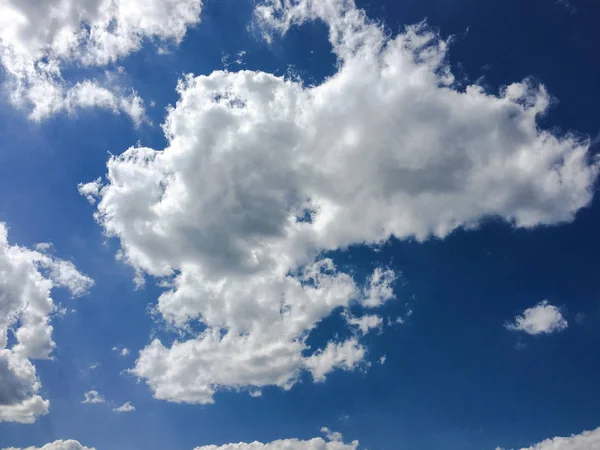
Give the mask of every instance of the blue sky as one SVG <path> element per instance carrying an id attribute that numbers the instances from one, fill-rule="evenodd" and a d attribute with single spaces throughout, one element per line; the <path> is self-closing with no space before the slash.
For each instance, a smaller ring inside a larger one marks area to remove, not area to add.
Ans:
<path id="1" fill-rule="evenodd" d="M 243 0 L 124 1 L 48 2 L 44 15 L 22 0 L 0 5 L 0 16 L 15 13 L 25 21 L 0 33 L 3 95 L 0 104 L 0 220 L 8 231 L 0 257 L 0 331 L 8 330 L 0 367 L 0 448 L 60 450 L 233 448 L 226 444 L 262 442 L 265 450 L 492 449 L 593 449 L 600 445 L 599 379 L 600 309 L 597 180 L 599 72 L 595 34 L 600 5 L 591 0 L 424 1 L 251 2 Z M 38 396 L 49 406 L 20 418 L 10 409 Z M 51 19 L 67 35 L 93 29 L 70 48 L 49 31 Z M 47 331 L 48 321 L 52 338 L 25 338 L 17 330 Z M 48 297 L 37 276 L 49 283 L 54 310 L 43 309 Z M 82 403 L 88 391 L 96 391 L 103 401 Z M 99 36 L 116 40 L 120 46 L 103 47 Z M 59 73 L 42 68 L 47 61 L 57 62 Z M 32 312 L 45 318 L 42 325 L 27 318 Z M 135 411 L 113 411 L 128 401 Z M 343 37 L 331 44 L 330 31 Z"/>

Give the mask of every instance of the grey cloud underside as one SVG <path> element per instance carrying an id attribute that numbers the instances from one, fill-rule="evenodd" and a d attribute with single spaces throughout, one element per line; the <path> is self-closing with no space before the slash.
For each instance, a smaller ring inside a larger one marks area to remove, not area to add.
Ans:
<path id="1" fill-rule="evenodd" d="M 590 141 L 573 134 L 557 135 L 539 128 L 537 118 L 548 109 L 551 99 L 543 87 L 528 81 L 512 84 L 495 96 L 475 84 L 458 91 L 446 61 L 447 43 L 424 25 L 411 27 L 392 39 L 350 2 L 332 1 L 259 5 L 256 19 L 267 30 L 282 32 L 306 20 L 323 20 L 329 26 L 331 43 L 340 63 L 338 73 L 314 87 L 259 71 L 217 71 L 207 76 L 187 76 L 178 84 L 179 102 L 169 111 L 164 127 L 169 146 L 162 150 L 135 146 L 108 161 L 105 183 L 80 184 L 80 192 L 97 205 L 96 218 L 107 234 L 121 241 L 120 257 L 134 268 L 140 285 L 148 275 L 167 287 L 158 300 L 157 310 L 171 327 L 190 332 L 190 323 L 198 319 L 207 329 L 196 336 L 185 337 L 167 346 L 157 339 L 140 352 L 132 373 L 146 380 L 157 398 L 179 402 L 210 403 L 219 389 L 244 389 L 272 385 L 290 388 L 306 370 L 319 382 L 333 370 L 365 367 L 368 352 L 360 336 L 381 324 L 376 309 L 394 298 L 393 284 L 398 274 L 380 266 L 363 282 L 340 270 L 321 253 L 357 244 L 378 244 L 390 239 L 445 237 L 455 229 L 476 227 L 485 217 L 498 217 L 517 227 L 526 228 L 570 222 L 591 200 L 599 163 L 589 154 Z M 346 341 L 328 341 L 320 350 L 306 346 L 307 335 L 337 308 L 343 311 L 354 304 L 365 310 L 365 318 L 344 314 L 353 333 Z"/>

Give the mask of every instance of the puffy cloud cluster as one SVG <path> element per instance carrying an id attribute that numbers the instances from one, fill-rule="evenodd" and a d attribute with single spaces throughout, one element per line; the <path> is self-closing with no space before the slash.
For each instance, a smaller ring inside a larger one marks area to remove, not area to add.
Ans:
<path id="1" fill-rule="evenodd" d="M 355 441 L 348 443 L 343 442 L 343 436 L 338 432 L 333 432 L 324 426 L 321 431 L 326 434 L 327 440 L 320 438 L 314 438 L 309 440 L 287 439 L 278 440 L 267 443 L 256 442 L 248 443 L 232 443 L 219 446 L 215 445 L 210 445 L 197 447 L 193 450 L 358 450 L 359 441 Z"/>
<path id="2" fill-rule="evenodd" d="M 535 306 L 527 309 L 522 314 L 515 317 L 513 321 L 506 324 L 506 328 L 513 331 L 522 331 L 530 335 L 549 334 L 562 331 L 568 327 L 568 322 L 563 316 L 559 308 L 548 303 L 548 301 L 544 300 Z"/>
<path id="3" fill-rule="evenodd" d="M 278 440 L 267 443 L 256 442 L 248 443 L 238 443 L 226 444 L 221 446 L 211 445 L 196 447 L 195 450 L 357 450 L 359 444 L 357 440 L 347 444 L 342 441 L 342 435 L 336 432 L 332 432 L 326 428 L 322 430 L 327 436 L 327 440 L 320 438 L 314 438 L 309 440 L 287 439 Z M 2 450 L 94 450 L 96 449 L 86 447 L 74 440 L 59 440 L 40 447 L 17 448 L 13 447 Z"/>
<path id="4" fill-rule="evenodd" d="M 202 0 L 50 0 L 41 2 L 32 0 L 5 0 L 0 3 L 0 61 L 8 76 L 7 90 L 14 105 L 30 109 L 30 118 L 39 120 L 61 111 L 73 112 L 78 108 L 100 107 L 128 114 L 138 124 L 144 116 L 143 102 L 135 93 L 127 94 L 118 84 L 111 81 L 112 75 L 103 80 L 87 79 L 74 84 L 68 83 L 63 76 L 64 69 L 87 68 L 94 66 L 104 67 L 133 52 L 139 50 L 145 41 L 151 40 L 162 44 L 179 43 L 185 35 L 187 27 L 199 22 Z"/>
<path id="5" fill-rule="evenodd" d="M 77 441 L 73 440 L 58 440 L 51 443 L 46 444 L 39 448 L 38 447 L 16 448 L 14 447 L 6 448 L 3 450 L 96 450 L 93 448 L 89 448 L 84 446 Z"/>
<path id="6" fill-rule="evenodd" d="M 55 258 L 42 251 L 36 251 L 8 243 L 8 234 L 6 225 L 0 222 L 0 381 L 0 421 L 33 422 L 37 416 L 48 413 L 49 401 L 42 398 L 38 393 L 41 386 L 31 359 L 48 359 L 56 345 L 52 338 L 51 316 L 58 311 L 49 293 L 56 287 L 65 287 L 75 296 L 84 295 L 94 282 L 88 277 L 79 273 L 71 262 Z M 9 346 L 9 332 L 14 336 L 14 344 Z M 48 249 L 51 247 L 42 245 L 37 248 Z"/>
<path id="7" fill-rule="evenodd" d="M 95 390 L 91 390 L 89 391 L 84 393 L 84 399 L 81 403 L 88 404 L 104 403 L 105 401 L 104 397 L 97 391 Z"/>
<path id="8" fill-rule="evenodd" d="M 577 435 L 573 435 L 569 437 L 557 437 L 545 440 L 530 447 L 521 450 L 600 450 L 600 427 L 592 431 L 587 431 Z"/>
<path id="9" fill-rule="evenodd" d="M 592 431 L 586 431 L 578 435 L 573 435 L 569 437 L 558 437 L 550 438 L 526 448 L 522 448 L 521 450 L 600 450 L 600 427 Z M 497 450 L 504 450 L 498 447 Z"/>
<path id="10" fill-rule="evenodd" d="M 163 127 L 169 144 L 163 151 L 136 146 L 108 160 L 105 181 L 80 186 L 81 193 L 97 206 L 96 219 L 108 235 L 120 239 L 120 257 L 134 268 L 140 285 L 149 274 L 167 289 L 158 299 L 157 312 L 184 337 L 169 345 L 155 339 L 140 354 L 132 373 L 146 380 L 157 398 L 178 402 L 209 403 L 218 389 L 258 389 L 269 384 L 290 388 L 305 369 L 319 382 L 336 367 L 349 370 L 364 364 L 366 352 L 360 335 L 382 324 L 374 310 L 393 298 L 394 271 L 377 267 L 364 283 L 339 270 L 323 253 L 357 244 L 379 244 L 391 238 L 442 238 L 458 228 L 476 227 L 485 217 L 498 217 L 518 227 L 528 228 L 571 221 L 578 210 L 589 204 L 599 165 L 589 154 L 589 141 L 571 134 L 559 136 L 538 127 L 537 118 L 545 112 L 551 100 L 543 87 L 527 81 L 508 86 L 498 95 L 488 93 L 475 84 L 459 90 L 445 61 L 447 44 L 423 24 L 390 38 L 348 0 L 272 2 L 256 9 L 259 22 L 273 32 L 307 20 L 322 20 L 329 26 L 331 44 L 339 60 L 338 72 L 318 86 L 308 87 L 299 82 L 256 71 L 214 72 L 207 76 L 187 76 L 178 85 L 180 100 L 170 111 Z M 313 329 L 336 310 L 342 311 L 354 333 L 348 340 L 330 340 L 321 348 L 308 348 L 307 339 Z M 347 311 L 354 304 L 366 314 L 357 318 Z"/>
<path id="11" fill-rule="evenodd" d="M 113 409 L 113 411 L 118 412 L 132 412 L 136 410 L 136 408 L 128 401 L 122 405 Z"/>

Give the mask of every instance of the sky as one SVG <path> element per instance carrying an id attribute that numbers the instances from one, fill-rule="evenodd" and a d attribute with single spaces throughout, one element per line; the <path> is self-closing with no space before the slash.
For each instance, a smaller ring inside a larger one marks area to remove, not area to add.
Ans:
<path id="1" fill-rule="evenodd" d="M 0 448 L 36 450 L 414 450 L 600 450 L 600 303 L 597 181 L 600 169 L 598 109 L 600 78 L 596 33 L 600 4 L 593 0 L 399 0 L 49 0 L 0 0 Z"/>

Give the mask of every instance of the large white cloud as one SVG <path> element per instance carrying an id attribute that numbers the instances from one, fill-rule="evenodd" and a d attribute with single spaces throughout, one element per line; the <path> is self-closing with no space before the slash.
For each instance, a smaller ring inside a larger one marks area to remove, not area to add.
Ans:
<path id="1" fill-rule="evenodd" d="M 248 443 L 237 443 L 227 444 L 219 446 L 215 445 L 208 445 L 194 448 L 194 450 L 357 450 L 359 442 L 355 441 L 348 443 L 342 442 L 343 436 L 339 433 L 331 432 L 326 428 L 322 428 L 327 435 L 327 440 L 320 438 L 314 438 L 309 440 L 287 439 L 278 440 L 267 443 L 256 442 Z M 19 448 L 13 447 L 2 449 L 5 450 L 93 450 L 95 449 L 86 447 L 74 440 L 59 440 L 47 444 L 39 448 L 35 447 Z"/>
<path id="2" fill-rule="evenodd" d="M 126 113 L 137 123 L 143 118 L 144 110 L 141 100 L 135 93 L 129 94 L 111 80 L 115 76 L 99 79 L 88 79 L 71 85 L 61 76 L 64 69 L 105 66 L 132 52 L 139 50 L 145 41 L 154 41 L 160 44 L 179 43 L 185 35 L 187 27 L 199 22 L 202 0 L 51 0 L 42 2 L 33 0 L 1 0 L 0 5 L 0 60 L 8 76 L 7 89 L 14 104 L 29 109 L 31 119 L 40 120 L 60 111 L 74 112 L 78 107 L 86 108 L 95 106 Z"/>
<path id="3" fill-rule="evenodd" d="M 80 185 L 80 192 L 97 205 L 96 218 L 108 234 L 121 240 L 120 257 L 135 268 L 140 285 L 146 275 L 157 277 L 166 290 L 158 299 L 157 312 L 184 337 L 169 346 L 156 339 L 141 352 L 132 373 L 147 380 L 157 398 L 180 402 L 209 403 L 218 389 L 259 388 L 266 385 L 291 387 L 305 369 L 319 382 L 334 368 L 353 369 L 364 363 L 366 352 L 357 329 L 366 332 L 381 323 L 378 317 L 360 318 L 346 312 L 352 303 L 370 311 L 393 298 L 394 271 L 377 267 L 364 283 L 340 271 L 322 252 L 365 243 L 381 243 L 390 238 L 442 238 L 455 229 L 476 227 L 484 217 L 498 217 L 518 227 L 529 228 L 572 221 L 577 211 L 590 203 L 599 165 L 589 155 L 589 140 L 570 134 L 559 136 L 538 127 L 537 117 L 545 112 L 551 100 L 543 87 L 527 81 L 510 85 L 496 96 L 474 85 L 458 91 L 445 61 L 447 44 L 425 26 L 412 27 L 392 39 L 350 2 L 330 1 L 264 5 L 256 11 L 262 26 L 281 31 L 310 18 L 324 20 L 329 25 L 331 42 L 340 64 L 336 74 L 314 88 L 260 71 L 214 72 L 207 76 L 187 76 L 178 86 L 180 100 L 170 112 L 163 127 L 169 144 L 163 151 L 136 146 L 108 160 L 106 181 Z M 308 348 L 306 338 L 320 321 L 339 307 L 355 332 L 348 340 L 331 340 L 322 349 Z"/>
<path id="4" fill-rule="evenodd" d="M 0 421 L 33 422 L 37 416 L 48 413 L 49 402 L 38 395 L 41 385 L 36 374 L 36 369 L 29 359 L 48 359 L 56 345 L 52 338 L 51 315 L 56 312 L 56 307 L 50 295 L 52 289 L 56 287 L 67 287 L 74 296 L 84 295 L 94 282 L 88 277 L 79 273 L 71 262 L 57 259 L 42 251 L 36 251 L 8 243 L 8 234 L 6 225 L 0 222 L 0 381 Z M 9 333 L 13 334 L 16 342 L 9 347 Z M 50 250 L 50 246 L 39 245 L 38 248 Z"/>
<path id="5" fill-rule="evenodd" d="M 572 435 L 569 437 L 558 437 L 550 438 L 526 448 L 522 448 L 521 450 L 600 450 L 600 428 L 590 431 L 586 431 L 578 435 Z M 496 450 L 502 450 L 500 447 Z"/>
<path id="6" fill-rule="evenodd" d="M 39 448 L 33 446 L 25 448 L 19 448 L 13 447 L 3 449 L 5 450 L 94 450 L 94 448 L 85 447 L 77 441 L 73 440 L 58 440 L 51 443 L 46 444 Z"/>
<path id="7" fill-rule="evenodd" d="M 337 432 L 331 432 L 328 428 L 324 427 L 320 430 L 326 434 L 327 440 L 320 438 L 314 438 L 309 440 L 287 439 L 276 440 L 268 443 L 264 443 L 256 441 L 249 443 L 232 443 L 219 446 L 215 445 L 209 445 L 197 447 L 193 450 L 358 450 L 359 441 L 355 441 L 348 443 L 343 443 L 343 436 Z"/>
<path id="8" fill-rule="evenodd" d="M 506 328 L 513 331 L 522 331 L 532 335 L 545 334 L 549 334 L 562 331 L 568 327 L 568 322 L 563 316 L 559 308 L 548 303 L 548 301 L 544 300 L 533 307 L 527 308 L 522 314 L 515 317 L 513 321 L 506 324 Z"/>

